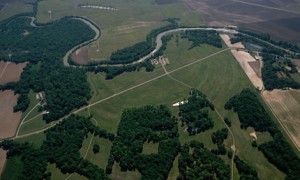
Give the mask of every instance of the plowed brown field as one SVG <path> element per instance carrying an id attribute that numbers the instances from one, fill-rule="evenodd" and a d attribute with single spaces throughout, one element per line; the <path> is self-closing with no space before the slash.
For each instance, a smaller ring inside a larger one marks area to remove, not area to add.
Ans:
<path id="1" fill-rule="evenodd" d="M 23 68 L 25 67 L 27 63 L 18 63 L 20 64 L 10 63 L 9 61 L 9 63 L 1 61 L 0 64 L 0 84 L 5 84 L 9 82 L 15 82 L 19 80 L 20 78 L 21 73 L 23 72 Z"/>
<path id="2" fill-rule="evenodd" d="M 241 66 L 246 74 L 247 75 L 254 86 L 256 88 L 263 89 L 263 84 L 262 80 L 258 75 L 253 69 L 250 65 L 249 63 L 256 62 L 258 62 L 247 52 L 243 51 L 231 50 L 231 51 L 235 58 Z"/>
<path id="3" fill-rule="evenodd" d="M 263 94 L 264 99 L 265 99 L 272 110 L 287 132 L 294 143 L 300 148 L 300 105 L 299 98 L 296 97 L 300 97 L 300 91 L 298 90 L 274 90 L 270 92 L 268 91 L 264 91 Z"/>
<path id="4" fill-rule="evenodd" d="M 21 113 L 19 112 L 15 113 L 13 112 L 13 108 L 16 104 L 18 95 L 14 95 L 14 92 L 9 90 L 5 90 L 7 91 L 0 91 L 0 139 L 9 137 L 14 136 L 15 133 L 18 126 L 21 115 Z"/>

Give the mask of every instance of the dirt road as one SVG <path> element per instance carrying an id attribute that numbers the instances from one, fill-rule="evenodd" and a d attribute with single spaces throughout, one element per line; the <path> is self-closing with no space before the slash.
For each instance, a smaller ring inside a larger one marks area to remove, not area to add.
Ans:
<path id="1" fill-rule="evenodd" d="M 149 80 L 141 83 L 137 85 L 131 87 L 127 89 L 120 92 L 114 94 L 110 96 L 95 102 L 81 108 L 72 112 L 73 113 L 75 114 L 80 112 L 86 109 L 91 107 L 108 100 L 118 96 L 132 90 L 149 83 L 163 77 L 169 75 L 167 73 L 160 75 Z M 200 62 L 214 56 L 222 53 L 229 50 L 229 48 L 227 48 L 219 51 L 203 58 L 199 59 L 195 61 L 180 67 L 171 71 L 169 71 L 169 74 L 170 74 L 185 68 Z M 38 134 L 45 131 L 50 128 L 54 126 L 70 115 L 71 113 L 70 114 L 62 118 L 56 122 L 53 122 L 49 127 L 33 132 L 14 137 L 10 139 L 15 139 L 29 136 L 34 134 Z"/>

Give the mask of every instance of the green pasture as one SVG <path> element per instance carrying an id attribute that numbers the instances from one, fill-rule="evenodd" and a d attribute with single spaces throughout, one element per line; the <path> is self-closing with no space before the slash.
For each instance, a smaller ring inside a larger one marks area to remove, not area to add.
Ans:
<path id="1" fill-rule="evenodd" d="M 154 0 L 135 0 L 131 1 L 111 0 L 84 0 L 79 3 L 71 0 L 48 0 L 39 2 L 38 6 L 37 21 L 41 23 L 44 23 L 59 19 L 65 16 L 81 16 L 89 19 L 96 23 L 101 29 L 101 35 L 100 39 L 89 46 L 89 57 L 92 59 L 107 59 L 111 53 L 115 51 L 145 40 L 147 34 L 153 29 L 166 25 L 168 23 L 161 21 L 168 18 L 180 18 L 179 23 L 181 25 L 193 26 L 202 24 L 202 18 L 186 7 L 181 3 L 174 3 L 163 5 L 157 5 Z M 89 8 L 80 8 L 78 4 L 88 4 L 92 5 L 105 6 L 109 6 L 119 9 L 116 11 L 95 9 Z M 51 20 L 50 17 L 49 11 L 51 11 Z"/>
<path id="2" fill-rule="evenodd" d="M 0 11 L 0 21 L 1 21 L 15 15 L 20 13 L 31 12 L 32 10 L 32 6 L 28 4 L 26 4 L 22 2 L 13 2 L 11 3 L 3 3 L 5 4 L 3 8 Z"/>

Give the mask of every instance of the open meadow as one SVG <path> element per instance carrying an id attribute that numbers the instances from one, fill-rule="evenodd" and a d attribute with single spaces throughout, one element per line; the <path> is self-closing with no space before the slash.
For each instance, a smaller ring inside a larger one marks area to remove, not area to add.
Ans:
<path id="1" fill-rule="evenodd" d="M 240 126 L 237 115 L 229 111 L 224 111 L 224 103 L 231 97 L 246 87 L 254 88 L 228 49 L 227 51 L 185 68 L 170 74 L 170 75 L 178 80 L 198 89 L 207 95 L 212 101 L 223 118 L 228 116 L 232 121 L 232 129 L 235 140 L 235 145 L 237 149 L 237 154 L 256 169 L 260 178 L 265 179 L 269 177 L 276 179 L 281 179 L 285 176 L 277 168 L 268 162 L 261 152 L 251 146 L 253 139 L 250 135 L 254 130 L 248 129 L 247 131 L 240 129 Z M 174 103 L 187 98 L 190 88 L 168 77 L 163 77 L 118 96 L 91 107 L 90 108 L 91 113 L 98 122 L 100 127 L 116 134 L 121 115 L 123 109 L 150 104 L 162 104 L 166 105 L 170 108 L 174 115 L 178 115 L 178 108 L 170 106 Z M 176 44 L 176 36 L 171 40 L 164 55 L 169 58 L 171 64 L 166 66 L 166 68 L 175 69 L 188 62 L 192 62 L 205 55 L 199 55 L 199 52 L 209 52 L 213 53 L 219 50 L 209 46 L 201 46 L 189 51 L 186 48 L 189 44 L 183 40 L 179 41 L 183 43 Z M 107 94 L 113 94 L 118 86 L 112 86 L 115 82 L 119 82 L 118 78 L 123 80 L 123 88 L 118 88 L 119 90 L 126 89 L 126 85 L 131 84 L 131 87 L 138 82 L 142 82 L 145 76 L 139 76 L 139 72 L 135 72 L 122 75 L 112 80 L 106 82 L 108 86 L 100 88 L 99 85 L 103 84 L 104 78 L 100 75 L 89 74 L 91 84 L 101 90 L 94 94 L 96 96 L 95 101 L 101 97 L 102 99 L 105 92 L 113 91 Z M 179 138 L 181 143 L 196 139 L 201 141 L 209 148 L 215 148 L 210 139 L 211 133 L 226 126 L 216 113 L 212 112 L 211 115 L 214 119 L 215 125 L 213 129 L 194 136 L 190 136 L 184 131 L 184 127 L 179 126 Z M 273 138 L 267 133 L 257 133 L 258 143 L 267 142 Z M 153 144 L 145 144 L 145 153 L 154 152 L 157 145 Z M 174 177 L 179 174 L 176 166 L 171 169 L 169 176 Z M 129 76 L 130 74 L 138 79 L 132 85 L 132 80 L 122 78 L 122 76 Z M 123 173 L 122 177 L 126 179 L 132 179 L 134 172 L 127 173 Z M 229 136 L 225 143 L 228 150 L 232 144 L 232 138 Z M 172 59 L 172 53 L 177 54 L 182 54 L 183 58 Z M 78 114 L 87 115 L 87 109 Z M 98 161 L 94 162 L 100 166 L 104 162 Z M 235 177 L 239 177 L 236 168 L 234 172 Z M 178 158 L 175 158 L 174 165 L 178 164 Z M 227 163 L 231 163 L 228 158 L 224 157 Z M 94 161 L 95 159 L 88 156 L 87 159 Z M 113 169 L 118 172 L 118 165 Z M 111 177 L 114 178 L 114 172 Z M 206 51 L 202 50 L 203 47 Z M 250 157 L 256 157 L 255 159 Z"/>
<path id="2" fill-rule="evenodd" d="M 37 21 L 43 23 L 62 18 L 61 17 L 75 15 L 87 18 L 97 24 L 101 29 L 101 35 L 100 39 L 89 45 L 88 52 L 88 56 L 91 60 L 108 59 L 112 52 L 135 44 L 141 41 L 144 41 L 146 36 L 151 30 L 169 24 L 163 20 L 170 18 L 180 18 L 179 23 L 183 25 L 201 25 L 202 21 L 202 18 L 179 2 L 176 2 L 164 4 L 158 4 L 153 0 L 132 1 L 108 0 L 99 1 L 97 0 L 84 0 L 80 2 L 69 0 L 49 0 L 39 2 L 37 17 Z M 86 4 L 116 8 L 118 10 L 108 10 L 89 8 L 80 8 L 79 4 Z M 51 17 L 50 19 L 49 11 L 51 11 Z"/>
<path id="3" fill-rule="evenodd" d="M 0 148 L 0 174 L 2 179 L 18 179 L 30 166 L 25 167 L 28 163 L 46 171 L 43 178 L 84 180 L 93 175 L 107 175 L 111 179 L 129 180 L 145 178 L 145 171 L 139 169 L 139 163 L 145 161 L 143 168 L 147 169 L 153 161 L 159 167 L 162 157 L 174 153 L 173 159 L 165 158 L 170 162 L 165 178 L 172 180 L 182 174 L 182 168 L 185 144 L 195 140 L 201 142 L 207 150 L 207 157 L 212 156 L 220 160 L 210 164 L 211 168 L 219 162 L 224 162 L 224 172 L 230 175 L 226 168 L 231 169 L 232 179 L 238 179 L 244 176 L 229 154 L 236 155 L 255 170 L 259 179 L 271 179 L 278 180 L 285 179 L 288 173 L 277 168 L 260 148 L 263 143 L 274 141 L 274 134 L 267 132 L 256 132 L 253 127 L 244 129 L 241 116 L 232 110 L 226 110 L 225 105 L 231 98 L 246 88 L 257 92 L 264 87 L 261 77 L 261 67 L 257 60 L 248 52 L 237 50 L 244 49 L 242 42 L 231 44 L 229 35 L 222 35 L 223 42 L 214 31 L 220 46 L 214 44 L 210 38 L 204 39 L 199 38 L 199 34 L 193 35 L 176 32 L 167 43 L 166 49 L 153 70 L 148 73 L 144 67 L 132 72 L 125 72 L 108 81 L 104 72 L 96 73 L 88 72 L 78 68 L 71 72 L 71 67 L 65 67 L 59 62 L 60 56 L 54 56 L 58 62 L 53 61 L 53 68 L 49 62 L 40 61 L 28 73 L 33 73 L 35 69 L 43 68 L 48 69 L 47 63 L 49 63 L 49 73 L 43 73 L 45 79 L 37 85 L 31 82 L 35 77 L 28 76 L 30 87 L 26 93 L 30 101 L 28 108 L 14 114 L 13 109 L 18 97 L 12 90 L 0 91 L 0 139 L 15 136 L 13 140 L 20 143 L 27 142 L 32 143 L 33 147 L 24 145 L 23 150 L 12 156 L 6 161 L 5 151 Z M 133 0 L 129 1 L 117 0 L 44 0 L 37 3 L 37 22 L 45 23 L 57 20 L 67 16 L 79 16 L 87 18 L 101 28 L 101 35 L 99 39 L 81 48 L 73 53 L 74 60 L 80 64 L 86 64 L 91 61 L 109 59 L 112 52 L 135 44 L 144 40 L 151 30 L 167 25 L 167 18 L 178 18 L 179 25 L 196 26 L 203 24 L 203 19 L 196 13 L 203 14 L 209 24 L 216 25 L 227 25 L 231 23 L 252 28 L 264 21 L 273 24 L 279 20 L 269 18 L 270 12 L 279 11 L 279 17 L 287 18 L 291 21 L 299 17 L 289 6 L 283 7 L 278 4 L 265 4 L 251 5 L 250 11 L 259 8 L 259 13 L 249 18 L 249 9 L 243 14 L 246 4 L 258 2 L 252 0 L 247 3 L 238 0 L 228 2 L 183 0 Z M 300 147 L 300 111 L 300 92 L 295 90 L 262 91 L 260 101 L 275 122 L 285 138 L 289 137 Z M 16 64 L 0 61 L 0 85 L 10 82 L 17 82 L 26 63 Z M 24 3 L 32 0 L 15 0 L 11 2 L 0 0 L 0 20 L 7 18 L 15 13 L 31 11 L 32 6 Z M 148 105 L 165 105 L 171 112 L 162 107 L 158 110 L 150 109 L 151 113 L 147 114 L 147 110 L 130 112 L 128 109 Z M 55 116 L 46 123 L 45 119 L 56 111 L 42 111 L 42 105 L 56 105 L 60 116 Z M 227 134 L 220 144 L 213 141 L 216 133 L 226 129 Z M 179 107 L 173 105 L 179 102 L 187 103 L 186 109 L 192 109 L 195 102 L 196 111 L 186 112 Z M 47 101 L 40 100 L 33 90 L 45 92 Z M 187 153 L 194 153 L 200 147 L 192 147 L 192 143 L 188 145 Z M 83 103 L 68 110 L 66 106 L 83 100 Z M 295 33 L 295 27 L 282 27 L 289 33 Z M 58 106 L 59 101 L 64 98 L 72 100 Z M 158 125 L 153 122 L 159 118 L 166 122 Z M 240 15 L 241 19 L 227 21 L 223 19 L 229 17 L 233 19 Z M 199 123 L 209 128 L 203 130 L 195 125 Z M 134 119 L 143 119 L 142 115 L 150 118 L 142 122 Z M 271 30 L 275 36 L 282 38 L 281 34 Z M 153 112 L 164 114 L 154 118 Z M 225 149 L 225 153 L 220 152 L 220 145 Z M 88 95 L 80 100 L 79 94 Z M 220 17 L 220 12 L 226 12 L 224 17 Z M 192 89 L 198 90 L 208 97 L 201 96 L 199 92 Z M 212 21 L 214 14 L 219 20 Z M 73 116 L 72 113 L 89 118 Z M 191 116 L 184 116 L 184 112 L 192 114 Z M 111 174 L 106 168 L 111 166 Z M 211 11 L 210 15 L 206 14 L 207 9 Z M 196 170 L 189 166 L 188 171 Z M 57 125 L 53 128 L 48 129 L 51 125 Z M 98 152 L 94 149 L 99 144 Z M 218 176 L 215 169 L 213 176 Z M 47 136 L 43 130 L 47 128 Z M 145 128 L 146 135 L 141 132 Z M 70 96 L 67 92 L 74 91 Z M 213 124 L 209 127 L 208 120 Z M 269 10 L 264 14 L 263 9 Z M 194 99 L 187 99 L 194 95 Z M 77 79 L 76 75 L 82 73 Z M 194 164 L 199 163 L 193 159 Z"/>

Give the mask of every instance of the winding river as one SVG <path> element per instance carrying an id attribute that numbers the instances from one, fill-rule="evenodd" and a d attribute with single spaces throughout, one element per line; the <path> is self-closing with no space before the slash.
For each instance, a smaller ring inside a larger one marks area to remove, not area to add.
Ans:
<path id="1" fill-rule="evenodd" d="M 154 55 L 162 46 L 162 37 L 171 34 L 178 32 L 190 31 L 203 30 L 208 30 L 206 31 L 212 30 L 223 33 L 234 34 L 240 33 L 238 31 L 224 28 L 210 28 L 192 27 L 190 28 L 178 28 L 166 31 L 161 33 L 157 35 L 156 40 L 156 46 L 154 50 L 152 52 L 145 56 L 129 64 L 134 64 L 142 62 Z M 64 65 L 68 67 L 73 66 L 68 63 L 68 59 L 69 55 L 77 49 L 92 42 L 96 40 L 100 37 L 100 28 L 96 27 L 95 24 L 90 21 L 83 18 L 77 17 L 75 17 L 71 19 L 81 20 L 79 21 L 81 21 L 90 27 L 95 33 L 95 34 L 94 38 L 77 45 L 71 49 L 67 52 L 63 59 Z M 36 18 L 34 17 L 29 17 L 31 20 L 30 25 L 34 27 L 38 27 L 34 22 Z M 115 64 L 113 65 L 109 65 L 112 66 L 123 66 L 123 64 Z M 106 66 L 108 65 L 104 65 L 102 66 Z"/>

